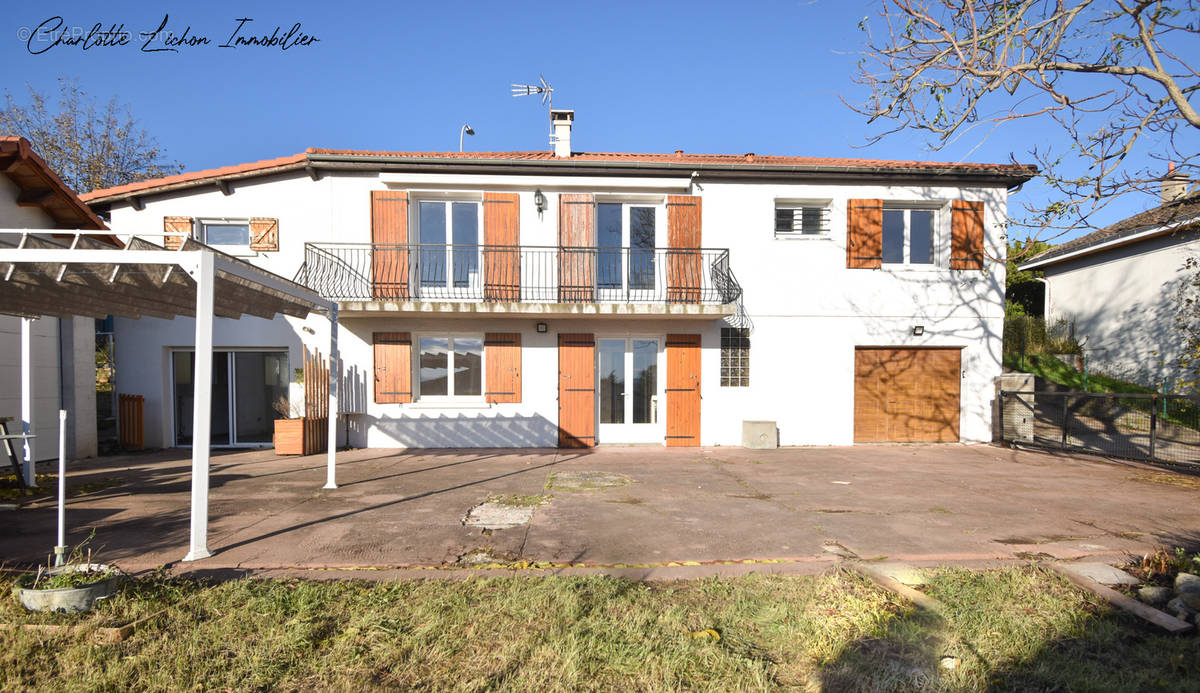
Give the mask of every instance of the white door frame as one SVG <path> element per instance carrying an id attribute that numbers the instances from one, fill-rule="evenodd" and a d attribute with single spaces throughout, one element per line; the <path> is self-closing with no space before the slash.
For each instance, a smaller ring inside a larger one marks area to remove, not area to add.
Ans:
<path id="1" fill-rule="evenodd" d="M 665 370 L 666 364 L 665 335 L 628 332 L 617 334 L 596 334 L 595 365 L 596 378 L 595 409 L 597 414 L 596 435 L 596 444 L 662 444 L 665 439 Z M 601 389 L 599 372 L 600 364 L 601 342 L 620 341 L 624 343 L 623 360 L 625 386 L 623 399 L 624 423 L 610 424 L 600 423 Z M 632 394 L 634 385 L 633 362 L 633 344 L 634 340 L 652 340 L 656 342 L 656 377 L 655 390 L 651 399 L 651 423 L 633 423 L 633 399 Z"/>

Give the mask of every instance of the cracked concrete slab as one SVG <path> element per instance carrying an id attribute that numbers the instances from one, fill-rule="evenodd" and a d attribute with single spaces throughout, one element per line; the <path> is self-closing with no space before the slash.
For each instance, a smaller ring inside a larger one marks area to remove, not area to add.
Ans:
<path id="1" fill-rule="evenodd" d="M 281 458 L 268 451 L 213 453 L 209 545 L 215 556 L 186 566 L 196 569 L 375 566 L 385 568 L 452 565 L 481 542 L 481 527 L 462 523 L 467 510 L 495 497 L 540 498 L 551 474 L 600 472 L 636 482 L 590 492 L 554 492 L 553 502 L 539 507 L 525 525 L 493 533 L 485 539 L 495 552 L 529 562 L 598 565 L 737 560 L 837 561 L 823 549 L 829 541 L 864 560 L 928 564 L 1038 557 L 1113 561 L 1193 538 L 1200 526 L 1200 489 L 1185 485 L 1131 480 L 1147 471 L 1141 465 L 1084 457 L 961 445 L 884 445 L 837 448 L 782 448 L 777 450 L 613 448 L 581 450 L 349 450 L 338 454 L 338 489 L 324 490 L 324 457 Z M 118 477 L 122 483 L 68 500 L 69 544 L 78 543 L 94 528 L 105 559 L 133 571 L 179 561 L 188 548 L 190 460 L 185 450 L 171 450 L 71 462 L 69 484 Z M 54 543 L 56 513 L 52 499 L 30 502 L 5 513 L 6 531 L 0 534 L 0 559 L 11 566 L 39 562 Z M 999 543 L 996 538 L 1033 543 Z"/>

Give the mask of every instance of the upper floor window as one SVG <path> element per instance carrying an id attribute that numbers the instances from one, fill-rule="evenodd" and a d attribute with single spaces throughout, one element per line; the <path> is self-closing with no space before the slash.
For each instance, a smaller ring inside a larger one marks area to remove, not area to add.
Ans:
<path id="1" fill-rule="evenodd" d="M 882 213 L 882 263 L 887 264 L 930 265 L 934 264 L 934 248 L 935 210 L 929 209 L 891 207 L 885 204 Z"/>
<path id="2" fill-rule="evenodd" d="M 597 204 L 596 234 L 598 250 L 597 261 L 597 286 L 601 289 L 652 289 L 655 284 L 655 251 L 657 236 L 657 208 L 652 205 L 602 202 Z"/>
<path id="3" fill-rule="evenodd" d="M 227 253 L 238 255 L 247 255 L 252 254 L 250 224 L 249 220 L 213 219 L 200 219 L 199 224 L 199 235 L 201 242 Z"/>
<path id="4" fill-rule="evenodd" d="M 775 207 L 775 238 L 818 237 L 826 235 L 829 230 L 829 206 L 827 201 L 814 201 L 792 202 L 777 201 Z"/>
<path id="5" fill-rule="evenodd" d="M 424 287 L 454 288 L 475 286 L 478 280 L 479 256 L 480 204 L 474 201 L 463 201 L 423 200 L 418 203 L 417 231 L 420 247 L 418 258 L 420 285 Z"/>

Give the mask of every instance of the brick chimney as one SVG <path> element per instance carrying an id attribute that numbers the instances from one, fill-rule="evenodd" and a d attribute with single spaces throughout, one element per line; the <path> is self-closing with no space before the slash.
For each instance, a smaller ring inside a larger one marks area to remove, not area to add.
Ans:
<path id="1" fill-rule="evenodd" d="M 574 117 L 574 110 L 552 110 L 550 114 L 553 131 L 552 140 L 554 147 L 554 153 L 556 157 L 567 158 L 571 157 L 571 134 Z"/>
<path id="2" fill-rule="evenodd" d="M 1161 203 L 1166 204 L 1174 201 L 1182 197 L 1186 194 L 1189 182 L 1190 182 L 1186 174 L 1175 172 L 1175 167 L 1173 162 L 1168 163 L 1168 172 L 1161 180 Z"/>

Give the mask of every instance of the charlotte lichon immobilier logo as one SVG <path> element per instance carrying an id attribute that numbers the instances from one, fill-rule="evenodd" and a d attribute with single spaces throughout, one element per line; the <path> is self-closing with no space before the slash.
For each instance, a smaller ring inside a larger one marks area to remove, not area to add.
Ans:
<path id="1" fill-rule="evenodd" d="M 129 47 L 148 53 L 178 53 L 182 50 L 207 47 L 224 48 L 265 48 L 285 51 L 299 47 L 311 47 L 320 42 L 320 38 L 303 30 L 302 22 L 297 21 L 285 30 L 286 23 L 255 23 L 255 19 L 248 17 L 235 18 L 218 33 L 205 34 L 189 25 L 171 25 L 169 15 L 165 14 L 155 28 L 143 30 L 130 29 L 125 22 L 96 21 L 91 24 L 70 24 L 62 15 L 50 17 L 35 25 L 20 26 L 17 31 L 17 38 L 24 42 L 29 54 L 40 55 L 58 49 L 72 48 L 84 51 L 99 49 Z M 269 31 L 260 30 L 259 25 L 271 27 Z"/>

